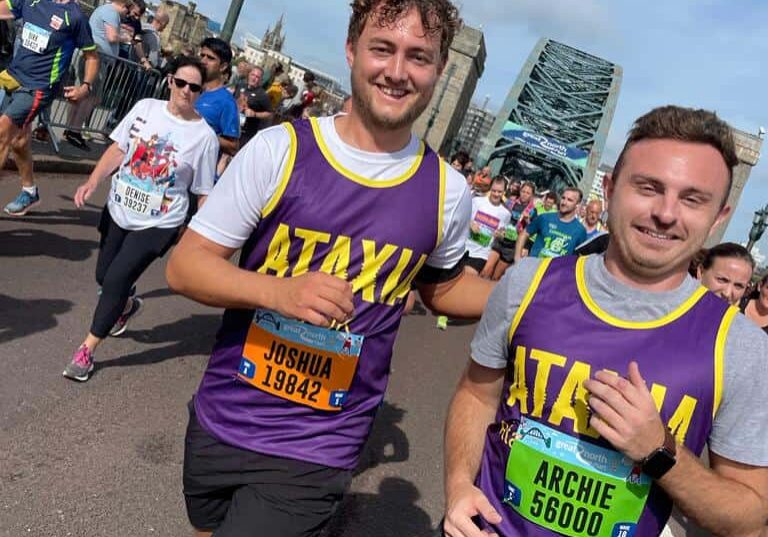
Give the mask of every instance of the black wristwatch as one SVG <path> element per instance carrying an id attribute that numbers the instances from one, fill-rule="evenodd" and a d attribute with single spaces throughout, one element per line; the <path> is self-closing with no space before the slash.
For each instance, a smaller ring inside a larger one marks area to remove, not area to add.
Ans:
<path id="1" fill-rule="evenodd" d="M 92 84 L 89 82 L 85 81 L 80 85 L 84 85 L 87 86 L 89 95 L 92 91 Z"/>
<path id="2" fill-rule="evenodd" d="M 643 473 L 655 480 L 659 479 L 667 473 L 676 463 L 676 443 L 674 437 L 667 427 L 665 430 L 665 437 L 663 445 L 652 452 L 639 463 Z"/>

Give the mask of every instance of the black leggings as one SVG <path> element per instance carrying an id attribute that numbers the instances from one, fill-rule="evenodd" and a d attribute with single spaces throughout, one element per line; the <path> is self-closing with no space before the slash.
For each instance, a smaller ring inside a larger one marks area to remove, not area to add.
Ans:
<path id="1" fill-rule="evenodd" d="M 109 332 L 124 310 L 131 288 L 141 275 L 155 259 L 162 257 L 174 243 L 178 235 L 179 228 L 152 228 L 136 231 L 125 230 L 114 222 L 105 205 L 100 219 L 99 228 L 101 235 L 99 252 L 96 269 L 96 280 L 101 287 L 101 294 L 94 315 L 90 331 L 95 336 L 102 339 L 108 336 Z"/>

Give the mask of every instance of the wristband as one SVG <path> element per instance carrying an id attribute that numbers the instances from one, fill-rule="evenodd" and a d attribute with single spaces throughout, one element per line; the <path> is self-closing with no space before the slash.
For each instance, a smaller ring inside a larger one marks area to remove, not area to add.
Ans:
<path id="1" fill-rule="evenodd" d="M 92 84 L 89 82 L 85 81 L 80 85 L 83 85 L 87 87 L 88 89 L 88 93 L 91 93 L 92 89 Z"/>

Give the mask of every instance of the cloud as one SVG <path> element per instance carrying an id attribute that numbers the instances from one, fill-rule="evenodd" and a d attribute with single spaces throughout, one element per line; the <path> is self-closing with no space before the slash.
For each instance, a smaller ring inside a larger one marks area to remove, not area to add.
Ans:
<path id="1" fill-rule="evenodd" d="M 533 34 L 546 37 L 573 38 L 588 38 L 607 30 L 609 26 L 610 14 L 608 8 L 600 0 L 520 0 L 501 2 L 494 0 L 468 0 L 462 10 L 462 16 L 470 23 L 481 24 L 485 27 L 496 27 L 514 25 L 523 25 Z"/>

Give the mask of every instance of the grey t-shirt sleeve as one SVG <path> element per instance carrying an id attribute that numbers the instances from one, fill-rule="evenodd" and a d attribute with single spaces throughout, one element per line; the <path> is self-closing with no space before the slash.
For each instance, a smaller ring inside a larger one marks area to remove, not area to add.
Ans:
<path id="1" fill-rule="evenodd" d="M 768 466 L 768 390 L 765 385 L 768 380 L 768 336 L 759 328 L 742 314 L 738 314 L 734 319 L 726 340 L 724 363 L 723 396 L 720 407 L 715 417 L 709 441 L 710 449 L 722 457 L 744 464 L 756 466 Z"/>
<path id="2" fill-rule="evenodd" d="M 523 258 L 521 262 L 509 268 L 494 289 L 489 299 L 471 344 L 471 355 L 473 360 L 480 365 L 495 369 L 501 369 L 506 368 L 508 355 L 508 332 L 514 317 L 542 261 L 537 258 Z"/>

